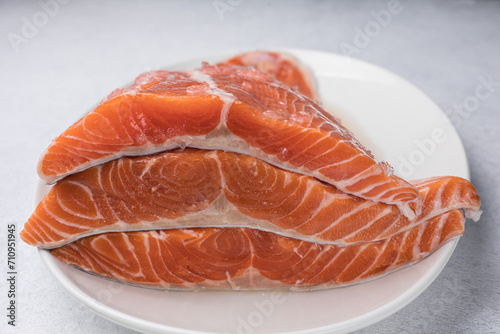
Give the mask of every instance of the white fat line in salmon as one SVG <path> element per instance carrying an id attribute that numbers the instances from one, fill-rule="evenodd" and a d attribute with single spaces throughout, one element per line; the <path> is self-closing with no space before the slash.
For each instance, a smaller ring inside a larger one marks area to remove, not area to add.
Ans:
<path id="1" fill-rule="evenodd" d="M 80 164 L 83 168 L 79 171 L 85 170 L 91 168 L 96 164 L 103 164 L 123 157 L 132 156 L 140 156 L 144 155 L 144 146 L 148 147 L 149 154 L 154 154 L 168 151 L 176 149 L 183 149 L 188 146 L 194 148 L 206 150 L 216 150 L 226 145 L 225 151 L 254 156 L 255 157 L 276 167 L 304 175 L 313 177 L 328 183 L 331 183 L 317 170 L 301 170 L 299 166 L 295 166 L 288 162 L 280 160 L 279 157 L 263 153 L 259 148 L 251 146 L 244 140 L 230 133 L 226 133 L 225 135 L 218 138 L 210 138 L 210 134 L 215 130 L 206 135 L 200 136 L 181 136 L 172 141 L 170 145 L 161 144 L 155 145 L 149 142 L 141 147 L 128 147 L 123 149 L 121 154 L 107 158 L 97 159 L 96 161 Z M 345 180 L 338 180 L 337 185 L 344 188 L 354 183 Z M 365 178 L 364 171 L 363 171 L 352 177 L 352 180 L 361 180 Z M 53 184 L 61 179 L 57 178 L 48 184 Z M 409 214 L 410 210 L 402 208 L 403 212 Z M 370 200 L 370 199 L 358 194 L 357 197 Z M 332 165 L 322 166 L 322 169 L 330 167 Z M 379 200 L 383 203 L 387 203 L 387 200 Z M 378 183 L 377 187 L 384 183 Z M 40 160 L 43 160 L 43 154 Z M 343 143 L 343 140 L 338 141 Z"/>
<path id="2" fill-rule="evenodd" d="M 314 249 L 318 251 L 317 247 L 322 247 L 316 255 L 315 260 L 311 262 L 303 262 L 299 260 L 294 264 L 300 266 L 300 270 L 292 276 L 287 276 L 284 281 L 277 279 L 269 279 L 264 276 L 267 269 L 250 265 L 244 272 L 222 280 L 218 279 L 214 280 L 200 275 L 187 266 L 184 270 L 193 276 L 203 279 L 199 281 L 189 282 L 184 278 L 180 278 L 181 283 L 174 283 L 163 280 L 155 269 L 155 279 L 148 277 L 146 281 L 135 282 L 130 278 L 125 278 L 118 272 L 119 268 L 106 259 L 111 259 L 110 255 L 96 256 L 94 250 L 77 243 L 70 244 L 55 251 L 60 254 L 69 256 L 65 262 L 74 265 L 78 268 L 92 271 L 96 274 L 112 279 L 116 279 L 120 282 L 132 285 L 157 289 L 204 290 L 202 289 L 228 289 L 263 290 L 280 288 L 295 291 L 305 291 L 352 285 L 361 281 L 366 282 L 383 276 L 414 264 L 433 253 L 451 240 L 461 235 L 463 231 L 463 216 L 459 211 L 448 214 L 435 221 L 416 227 L 419 231 L 407 231 L 399 234 L 397 238 L 391 238 L 385 241 L 361 245 L 356 250 L 356 254 L 346 262 L 342 263 L 341 271 L 333 276 L 327 281 L 315 279 L 331 267 L 348 248 L 343 248 L 338 250 L 333 257 L 327 260 L 320 271 L 312 276 L 296 280 L 294 284 L 290 283 L 296 275 L 309 272 L 315 262 L 324 260 L 325 251 L 336 246 L 328 245 L 312 245 L 305 254 L 298 254 L 298 250 L 302 245 L 303 241 L 296 246 L 295 251 L 301 258 L 306 258 Z M 136 239 L 135 243 L 139 252 L 144 253 L 141 245 L 149 241 L 150 237 L 158 241 L 163 240 L 163 245 L 157 244 L 157 249 L 161 251 L 162 247 L 171 247 L 169 242 L 171 235 L 155 231 L 149 231 L 141 235 L 141 239 Z M 377 253 L 375 257 L 369 258 L 364 261 L 362 271 L 356 272 L 354 277 L 349 268 L 357 261 L 364 258 L 364 250 Z M 152 265 L 153 261 L 150 257 L 147 262 L 140 263 L 137 257 L 126 266 L 139 268 L 143 272 L 142 264 Z M 451 219 L 461 219 L 452 224 L 456 226 L 453 231 L 443 235 L 443 226 Z M 370 274 L 371 270 L 375 268 L 381 256 L 385 256 L 388 265 L 380 272 L 376 270 Z M 427 241 L 422 239 L 430 223 L 433 229 L 431 246 L 426 246 Z M 389 260 L 386 253 L 388 245 L 397 246 L 393 251 L 399 255 Z M 243 230 L 241 237 L 251 244 L 253 239 L 247 235 L 252 230 Z M 409 259 L 399 259 L 402 249 L 406 249 L 405 254 Z M 74 263 L 71 259 L 71 250 L 78 254 Z M 162 267 L 155 268 L 170 271 L 167 264 L 163 263 Z M 128 238 L 127 233 L 120 233 L 117 238 Z M 256 256 L 255 249 L 251 248 L 251 257 Z M 103 235 L 98 238 L 107 239 L 109 235 Z M 95 269 L 94 262 L 99 266 L 100 271 Z M 200 238 L 193 230 L 194 238 Z M 131 248 L 123 248 L 128 253 Z M 410 241 L 412 247 L 406 247 Z M 78 260 L 78 256 L 84 260 L 83 262 Z M 413 237 L 416 232 L 418 236 Z M 137 277 L 134 272 L 133 277 Z"/>
<path id="3" fill-rule="evenodd" d="M 198 70 L 187 71 L 189 77 L 195 81 L 208 84 L 210 88 L 210 92 L 209 93 L 218 97 L 224 102 L 224 105 L 221 112 L 221 124 L 225 124 L 227 120 L 227 116 L 230 108 L 236 99 L 234 95 L 223 90 L 218 87 L 211 76 L 205 73 Z"/>
<path id="4" fill-rule="evenodd" d="M 351 236 L 362 235 L 364 230 L 368 229 L 381 218 L 390 213 L 388 208 L 370 220 L 362 227 L 339 239 L 327 240 L 321 234 L 339 224 L 352 215 L 372 205 L 377 205 L 377 203 L 369 201 L 344 214 L 327 227 L 320 231 L 312 234 L 305 234 L 297 231 L 310 222 L 325 208 L 336 199 L 350 196 L 343 194 L 330 194 L 327 198 L 325 192 L 320 204 L 303 223 L 292 228 L 283 228 L 270 221 L 251 217 L 243 213 L 233 204 L 228 201 L 225 194 L 221 192 L 215 200 L 206 208 L 175 219 L 161 218 L 155 221 L 143 221 L 132 224 L 119 220 L 116 213 L 113 214 L 117 220 L 115 223 L 97 228 L 86 227 L 67 221 L 53 212 L 43 202 L 42 204 L 48 215 L 62 226 L 66 226 L 88 230 L 83 233 L 72 235 L 64 232 L 51 225 L 45 227 L 64 238 L 64 242 L 56 241 L 52 238 L 44 238 L 39 232 L 46 235 L 43 231 L 37 231 L 38 226 L 32 231 L 40 236 L 45 242 L 43 248 L 51 249 L 74 241 L 81 238 L 102 233 L 130 231 L 165 230 L 183 228 L 225 227 L 229 228 L 242 227 L 270 232 L 295 239 L 323 244 L 331 244 L 343 247 L 349 245 L 361 244 L 368 241 L 352 241 Z M 427 215 L 412 223 L 402 228 L 392 231 L 393 225 L 400 221 L 400 218 L 380 232 L 375 240 L 380 240 L 388 238 L 394 234 L 408 230 L 431 218 L 454 209 L 461 208 L 456 204 L 444 209 L 434 205 Z M 216 152 L 212 151 L 208 155 L 217 162 L 222 184 L 226 182 Z M 302 201 L 310 194 L 313 184 L 308 184 Z M 67 212 L 74 215 L 75 213 L 64 205 L 60 207 Z M 294 213 L 295 209 L 279 219 L 285 219 Z M 91 191 L 86 192 L 95 200 Z M 132 216 L 134 213 L 124 206 Z M 442 185 L 437 193 L 441 194 Z M 454 195 L 459 195 L 456 191 Z M 124 163 L 120 160 L 119 164 Z M 238 225 L 233 224 L 237 221 Z"/>

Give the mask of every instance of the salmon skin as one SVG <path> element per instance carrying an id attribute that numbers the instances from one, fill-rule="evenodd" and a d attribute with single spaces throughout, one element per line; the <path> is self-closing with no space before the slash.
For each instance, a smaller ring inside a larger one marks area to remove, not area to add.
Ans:
<path id="1" fill-rule="evenodd" d="M 401 268 L 415 263 L 433 252 L 446 242 L 463 234 L 464 218 L 462 211 L 454 210 L 421 223 L 408 230 L 381 241 L 342 247 L 312 243 L 253 229 L 237 228 L 215 228 L 185 229 L 116 233 L 109 233 L 87 237 L 53 250 L 51 254 L 61 261 L 98 275 L 131 284 L 162 289 L 196 290 L 205 288 L 234 290 L 273 289 L 308 290 L 342 286 L 382 276 Z"/>
<path id="2" fill-rule="evenodd" d="M 229 65 L 205 66 L 199 70 L 180 72 L 157 71 L 144 74 L 138 77 L 133 85 L 125 89 L 115 91 L 94 110 L 90 112 L 53 141 L 40 158 L 38 172 L 41 178 L 51 184 L 69 175 L 123 156 L 146 155 L 177 148 L 193 147 L 205 149 L 230 151 L 252 156 L 284 169 L 317 178 L 336 187 L 342 192 L 373 201 L 396 205 L 409 220 L 416 220 L 420 213 L 422 202 L 418 190 L 406 181 L 392 174 L 392 169 L 385 163 L 377 163 L 371 155 L 338 120 L 323 110 L 321 106 L 313 100 L 269 76 L 254 69 Z"/>
<path id="3" fill-rule="evenodd" d="M 225 61 L 222 64 L 236 65 L 255 68 L 259 71 L 268 74 L 278 81 L 282 82 L 306 96 L 319 102 L 319 95 L 317 92 L 315 79 L 311 71 L 295 57 L 291 54 L 280 52 L 258 51 L 253 51 L 240 54 Z"/>
<path id="4" fill-rule="evenodd" d="M 168 228 L 217 227 L 245 227 L 263 230 L 312 242 L 337 244 L 341 246 L 384 239 L 412 227 L 412 222 L 400 213 L 396 206 L 358 198 L 343 193 L 334 187 L 310 177 L 277 168 L 253 157 L 229 152 L 188 149 L 182 151 L 173 151 L 145 157 L 121 158 L 67 177 L 56 184 L 38 206 L 21 233 L 23 240 L 32 245 L 45 248 L 53 248 L 89 235 L 114 231 L 142 230 Z M 423 210 L 418 220 L 422 221 L 454 209 L 465 209 L 468 216 L 474 218 L 480 206 L 480 200 L 471 182 L 457 177 L 441 177 L 414 182 L 423 197 Z"/>

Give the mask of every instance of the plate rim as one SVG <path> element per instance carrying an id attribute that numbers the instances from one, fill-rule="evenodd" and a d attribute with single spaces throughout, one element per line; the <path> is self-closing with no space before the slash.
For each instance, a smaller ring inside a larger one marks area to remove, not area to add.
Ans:
<path id="1" fill-rule="evenodd" d="M 420 280 L 404 293 L 400 295 L 380 308 L 345 321 L 326 326 L 300 330 L 296 331 L 276 332 L 278 334 L 310 334 L 314 333 L 318 334 L 325 333 L 348 333 L 365 328 L 387 318 L 407 306 L 429 287 L 439 275 L 448 262 L 454 251 L 461 237 L 457 237 L 438 248 L 444 251 L 444 259 L 424 275 Z M 38 248 L 39 255 L 51 274 L 56 280 L 70 295 L 96 314 L 124 327 L 138 331 L 148 333 L 202 334 L 210 333 L 211 334 L 220 333 L 213 331 L 201 331 L 193 330 L 157 323 L 137 317 L 126 314 L 99 302 L 86 294 L 64 274 L 56 276 L 56 272 L 61 273 L 55 263 L 56 259 L 45 249 Z M 385 277 L 381 277 L 377 279 L 382 279 Z"/>

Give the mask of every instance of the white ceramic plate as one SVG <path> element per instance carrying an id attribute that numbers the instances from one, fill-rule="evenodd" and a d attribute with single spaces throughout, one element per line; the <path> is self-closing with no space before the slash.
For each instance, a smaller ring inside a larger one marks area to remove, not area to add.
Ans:
<path id="1" fill-rule="evenodd" d="M 39 251 L 42 259 L 59 283 L 76 298 L 101 316 L 127 327 L 143 332 L 154 333 L 332 333 L 345 333 L 368 326 L 398 311 L 422 293 L 440 273 L 451 255 L 458 241 L 454 239 L 422 262 L 379 279 L 352 286 L 313 292 L 274 293 L 270 292 L 187 292 L 161 291 L 129 286 L 96 277 L 65 265 L 53 258 L 48 251 Z M 372 151 L 378 160 L 386 160 L 395 167 L 395 172 L 408 179 L 440 175 L 453 175 L 469 178 L 469 172 L 465 152 L 457 133 L 438 106 L 419 90 L 403 79 L 381 68 L 359 61 L 332 54 L 300 50 L 288 50 L 311 67 L 317 77 L 321 96 L 327 110 L 339 117 L 364 145 Z M 227 54 L 196 59 L 173 65 L 166 69 L 183 69 L 197 67 L 201 61 L 215 62 L 231 56 Z M 49 188 L 40 181 L 36 188 L 35 203 L 39 202 Z"/>

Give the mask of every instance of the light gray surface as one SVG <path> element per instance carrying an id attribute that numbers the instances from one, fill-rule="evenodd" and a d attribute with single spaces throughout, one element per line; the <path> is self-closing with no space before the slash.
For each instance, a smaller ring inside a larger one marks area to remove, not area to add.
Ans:
<path id="1" fill-rule="evenodd" d="M 133 333 L 97 316 L 69 296 L 52 278 L 42 264 L 34 248 L 18 243 L 18 317 L 16 330 L 6 325 L 7 290 L 5 276 L 6 243 L 5 239 L 6 225 L 15 222 L 19 231 L 31 212 L 31 202 L 37 159 L 49 142 L 84 112 L 114 89 L 128 82 L 139 73 L 190 57 L 234 50 L 261 49 L 281 47 L 304 48 L 341 53 L 341 43 L 355 44 L 356 27 L 363 29 L 374 19 L 371 13 L 387 8 L 389 1 L 243 1 L 224 13 L 221 20 L 211 1 L 169 1 L 131 2 L 72 1 L 60 6 L 57 13 L 15 50 L 9 39 L 9 33 L 22 35 L 23 17 L 30 21 L 43 9 L 37 1 L 9 1 L 0 2 L 0 99 L 1 103 L 0 140 L 1 145 L 0 230 L 0 277 L 0 333 Z M 480 79 L 490 76 L 497 84 L 490 96 L 482 100 L 474 111 L 459 120 L 458 131 L 465 145 L 471 166 L 472 180 L 482 197 L 484 214 L 479 223 L 469 223 L 465 233 L 450 261 L 440 276 L 425 292 L 406 308 L 359 333 L 500 333 L 500 271 L 499 266 L 500 240 L 500 173 L 500 1 L 461 1 L 421 2 L 401 1 L 401 11 L 391 16 L 390 22 L 353 56 L 386 68 L 405 78 L 425 92 L 445 110 L 451 110 L 453 105 L 471 101 Z"/>

